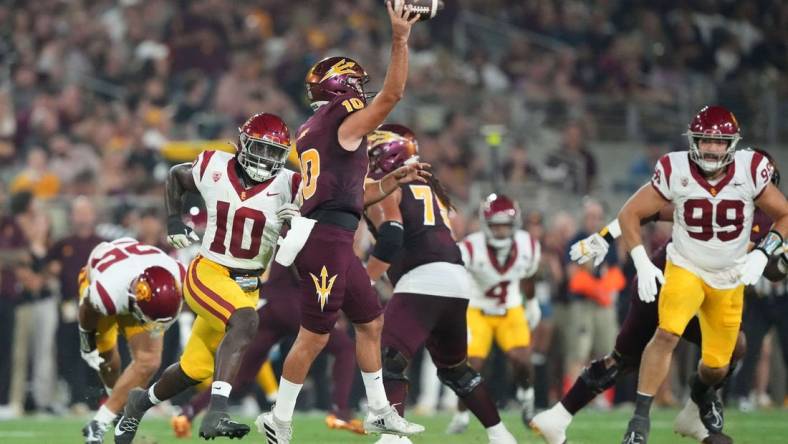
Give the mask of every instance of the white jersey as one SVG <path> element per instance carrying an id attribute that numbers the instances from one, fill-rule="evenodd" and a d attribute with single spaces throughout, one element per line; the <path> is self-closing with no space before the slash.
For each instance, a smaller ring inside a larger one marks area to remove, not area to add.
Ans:
<path id="1" fill-rule="evenodd" d="M 520 286 L 521 280 L 533 276 L 538 269 L 541 252 L 540 243 L 524 230 L 516 230 L 512 247 L 503 263 L 499 263 L 496 251 L 487 244 L 484 233 L 480 232 L 472 233 L 459 243 L 465 265 L 472 278 L 469 306 L 482 309 L 486 313 L 503 315 L 510 308 L 522 305 L 523 297 Z"/>
<path id="2" fill-rule="evenodd" d="M 87 295 L 83 295 L 92 306 L 104 315 L 128 314 L 132 281 L 138 277 L 146 269 L 153 266 L 159 266 L 168 270 L 181 286 L 185 275 L 185 268 L 177 261 L 158 248 L 140 243 L 135 239 L 126 237 L 110 242 L 102 242 L 91 251 L 86 268 L 89 285 Z"/>
<path id="3" fill-rule="evenodd" d="M 667 248 L 667 259 L 676 265 L 692 272 L 713 288 L 722 289 L 734 288 L 739 285 L 737 268 L 746 253 L 753 221 L 754 202 L 770 182 L 772 172 L 771 165 L 761 154 L 748 150 L 735 151 L 734 160 L 727 168 L 726 174 L 720 179 L 710 182 L 704 178 L 699 167 L 690 160 L 688 151 L 674 152 L 663 156 L 657 164 L 651 184 L 664 198 L 675 205 L 672 241 Z"/>
<path id="4" fill-rule="evenodd" d="M 276 212 L 283 204 L 293 202 L 300 183 L 300 175 L 284 168 L 274 178 L 246 190 L 236 172 L 236 159 L 234 155 L 219 151 L 205 151 L 199 155 L 192 168 L 193 178 L 205 203 L 207 211 L 207 224 L 200 250 L 202 256 L 229 268 L 252 270 L 267 268 L 272 257 L 281 228 Z"/>

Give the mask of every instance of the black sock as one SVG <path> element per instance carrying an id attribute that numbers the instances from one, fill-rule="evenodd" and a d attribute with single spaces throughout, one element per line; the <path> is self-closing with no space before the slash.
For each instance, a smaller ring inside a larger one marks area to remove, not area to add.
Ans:
<path id="1" fill-rule="evenodd" d="M 221 395 L 216 394 L 212 394 L 211 397 L 210 405 L 209 409 L 212 411 L 217 411 L 226 412 L 228 409 L 228 405 L 229 397 Z"/>
<path id="2" fill-rule="evenodd" d="M 700 376 L 696 373 L 692 375 L 690 381 L 691 397 L 696 403 L 703 398 L 705 394 L 709 391 L 711 387 L 700 380 Z"/>
<path id="3" fill-rule="evenodd" d="M 637 392 L 636 398 L 635 415 L 646 417 L 649 417 L 650 408 L 653 400 L 653 395 L 647 395 Z"/>

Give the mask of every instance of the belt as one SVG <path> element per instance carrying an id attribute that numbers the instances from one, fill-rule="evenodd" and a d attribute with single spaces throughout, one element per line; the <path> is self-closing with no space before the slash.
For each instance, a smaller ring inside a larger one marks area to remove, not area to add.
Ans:
<path id="1" fill-rule="evenodd" d="M 264 269 L 255 269 L 251 270 L 243 269 L 237 269 L 227 268 L 229 272 L 230 277 L 234 279 L 238 277 L 258 277 L 264 273 Z"/>
<path id="2" fill-rule="evenodd" d="M 336 210 L 327 210 L 319 209 L 310 213 L 307 217 L 315 220 L 320 224 L 325 224 L 337 226 L 354 232 L 358 226 L 360 218 L 358 215 L 346 211 Z"/>

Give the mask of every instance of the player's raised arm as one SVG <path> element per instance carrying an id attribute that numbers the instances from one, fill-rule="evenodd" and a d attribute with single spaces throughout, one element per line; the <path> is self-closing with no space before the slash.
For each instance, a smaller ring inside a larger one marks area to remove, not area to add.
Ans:
<path id="1" fill-rule="evenodd" d="M 338 140 L 344 150 L 353 151 L 357 150 L 363 137 L 382 124 L 394 107 L 403 98 L 408 71 L 408 48 L 407 43 L 410 33 L 411 27 L 420 17 L 416 14 L 411 15 L 404 7 L 404 2 L 398 2 L 396 10 L 389 1 L 387 7 L 392 27 L 392 43 L 390 60 L 383 86 L 381 90 L 367 107 L 352 114 L 345 119 L 338 129 Z"/>
<path id="2" fill-rule="evenodd" d="M 398 188 L 382 200 L 366 209 L 365 213 L 375 227 L 378 234 L 375 246 L 367 265 L 367 274 L 372 282 L 377 281 L 388 269 L 392 260 L 404 243 L 404 233 L 402 215 L 399 207 L 402 196 L 402 191 Z"/>
<path id="3" fill-rule="evenodd" d="M 173 166 L 170 170 L 166 182 L 166 188 L 165 201 L 168 220 L 167 226 L 168 230 L 167 240 L 174 248 L 182 248 L 187 246 L 199 239 L 192 229 L 183 223 L 181 216 L 182 212 L 182 203 L 184 194 L 188 191 L 196 192 L 198 191 L 192 171 L 192 164 L 187 163 L 183 163 Z M 208 160 L 200 159 L 203 162 Z"/>

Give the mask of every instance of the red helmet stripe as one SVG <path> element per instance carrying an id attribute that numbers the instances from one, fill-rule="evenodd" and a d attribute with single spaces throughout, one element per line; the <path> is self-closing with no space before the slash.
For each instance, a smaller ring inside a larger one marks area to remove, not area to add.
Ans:
<path id="1" fill-rule="evenodd" d="M 106 290 L 99 281 L 96 281 L 96 287 L 100 298 L 106 310 L 108 315 L 112 315 L 116 314 L 116 309 L 115 305 L 110 296 Z"/>
<path id="2" fill-rule="evenodd" d="M 204 152 L 200 154 L 200 161 L 199 159 L 200 167 L 200 172 L 199 176 L 200 180 L 202 180 L 205 172 L 212 156 L 216 153 L 214 150 L 204 151 Z"/>

